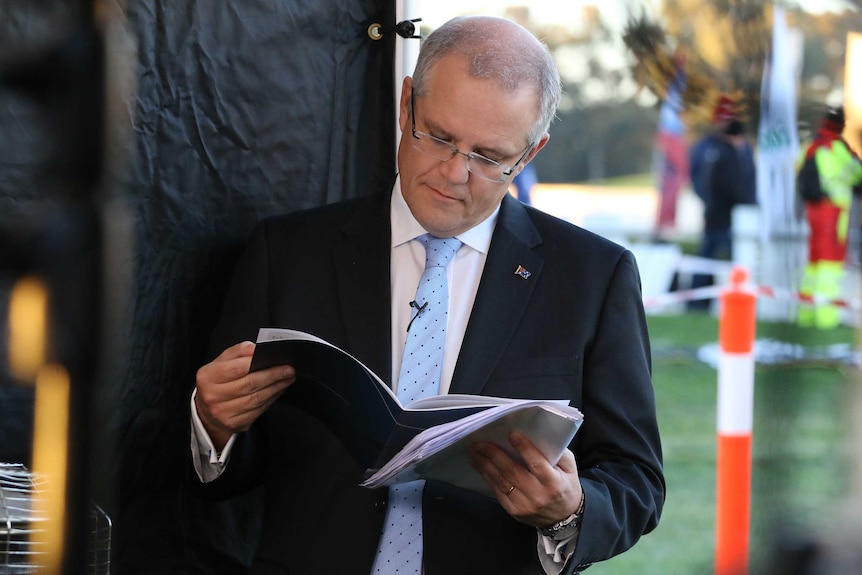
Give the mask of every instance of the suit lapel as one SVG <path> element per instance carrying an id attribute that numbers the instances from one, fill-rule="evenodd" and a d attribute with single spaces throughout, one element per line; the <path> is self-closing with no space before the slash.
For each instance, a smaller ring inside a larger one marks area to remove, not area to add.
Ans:
<path id="1" fill-rule="evenodd" d="M 544 260 L 533 250 L 542 241 L 526 210 L 517 200 L 507 195 L 502 203 L 486 262 L 451 384 L 450 393 L 480 394 L 513 334 L 540 278 Z"/>
<path id="2" fill-rule="evenodd" d="M 390 324 L 390 244 L 389 193 L 379 195 L 363 205 L 342 229 L 343 241 L 335 256 L 335 274 L 338 295 L 349 351 L 387 383 L 391 381 Z"/>

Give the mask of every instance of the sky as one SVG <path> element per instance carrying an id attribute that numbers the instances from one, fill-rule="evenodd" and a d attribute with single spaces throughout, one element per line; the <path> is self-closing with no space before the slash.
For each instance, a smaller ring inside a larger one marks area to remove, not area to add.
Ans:
<path id="1" fill-rule="evenodd" d="M 582 8 L 587 5 L 597 5 L 601 7 L 601 14 L 607 25 L 613 28 L 621 29 L 627 20 L 629 11 L 639 14 L 641 6 L 654 8 L 660 5 L 660 0 L 512 0 L 508 1 L 476 0 L 404 0 L 412 5 L 411 14 L 404 14 L 407 18 L 423 17 L 422 24 L 434 28 L 456 15 L 470 13 L 493 15 L 501 15 L 507 5 L 528 5 L 534 19 L 540 22 L 558 23 L 569 22 L 576 23 L 580 17 Z M 831 10 L 838 10 L 847 6 L 843 0 L 795 0 L 810 12 L 815 13 Z"/>
<path id="2" fill-rule="evenodd" d="M 602 4 L 602 14 L 609 25 L 615 26 L 617 20 L 622 26 L 627 16 L 627 6 L 640 6 L 640 2 L 629 0 L 562 0 L 528 0 L 507 2 L 484 0 L 412 0 L 415 12 L 424 19 L 422 24 L 434 28 L 456 15 L 470 13 L 493 15 L 501 15 L 507 5 L 529 5 L 532 18 L 541 23 L 577 22 L 584 6 L 598 3 Z M 647 0 L 647 3 L 652 4 L 653 0 Z"/>

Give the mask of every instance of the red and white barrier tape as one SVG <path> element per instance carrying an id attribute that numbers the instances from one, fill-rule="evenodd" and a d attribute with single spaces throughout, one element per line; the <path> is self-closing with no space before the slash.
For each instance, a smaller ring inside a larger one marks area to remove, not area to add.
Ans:
<path id="1" fill-rule="evenodd" d="M 777 300 L 801 303 L 807 305 L 832 305 L 846 309 L 855 310 L 862 308 L 858 301 L 852 301 L 844 299 L 833 299 L 816 296 L 807 296 L 791 289 L 762 286 L 750 286 L 758 296 Z M 663 307 L 677 303 L 684 303 L 692 300 L 715 299 L 721 292 L 724 286 L 709 286 L 705 287 L 664 293 L 647 297 L 643 299 L 644 309 L 651 309 Z"/>
<path id="2" fill-rule="evenodd" d="M 667 292 L 644 298 L 643 304 L 645 309 L 662 307 L 676 303 L 683 303 L 694 300 L 709 299 L 716 299 L 722 290 L 722 286 L 708 286 L 706 287 Z"/>
<path id="3" fill-rule="evenodd" d="M 856 310 L 861 309 L 858 302 L 842 299 L 833 299 L 816 296 L 804 295 L 798 292 L 784 288 L 779 288 L 760 286 L 756 286 L 756 291 L 759 296 L 780 300 L 797 302 L 810 305 L 831 305 L 847 309 Z"/>

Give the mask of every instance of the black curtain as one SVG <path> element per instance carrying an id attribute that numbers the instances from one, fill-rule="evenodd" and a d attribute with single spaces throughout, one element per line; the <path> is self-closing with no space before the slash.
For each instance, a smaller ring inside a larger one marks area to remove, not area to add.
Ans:
<path id="1" fill-rule="evenodd" d="M 395 148 L 394 43 L 405 41 L 391 32 L 374 41 L 367 33 L 370 23 L 395 24 L 394 0 L 247 0 L 243 2 L 129 0 L 121 5 L 130 42 L 106 42 L 106 57 L 128 54 L 135 91 L 122 102 L 125 126 L 108 125 L 108 130 L 129 136 L 110 142 L 105 156 L 126 155 L 127 162 L 93 197 L 123 203 L 134 242 L 130 248 L 105 236 L 106 263 L 102 273 L 111 276 L 110 262 L 122 262 L 131 279 L 126 294 L 104 293 L 105 300 L 124 301 L 117 337 L 123 339 L 122 355 L 98 394 L 108 408 L 95 411 L 94 437 L 111 437 L 112 454 L 93 458 L 95 484 L 111 484 L 92 495 L 112 518 L 112 573 L 241 573 L 253 550 L 260 506 L 254 495 L 218 504 L 199 500 L 187 486 L 188 419 L 189 397 L 232 267 L 253 224 L 263 217 L 366 194 L 393 177 Z M 17 90 L 0 86 L 0 230 L 20 230 L 23 222 L 40 222 L 42 212 L 64 192 L 63 182 L 45 175 L 58 144 L 57 122 L 45 121 L 44 106 Z M 73 2 L 0 1 L 0 52 L 4 62 L 19 61 L 23 46 L 34 52 L 59 42 L 81 14 Z M 0 461 L 27 460 L 33 395 L 4 376 L 0 390 Z M 7 291 L 15 273 L 0 268 L 0 293 Z M 75 150 L 74 135 L 64 131 L 65 143 Z"/>

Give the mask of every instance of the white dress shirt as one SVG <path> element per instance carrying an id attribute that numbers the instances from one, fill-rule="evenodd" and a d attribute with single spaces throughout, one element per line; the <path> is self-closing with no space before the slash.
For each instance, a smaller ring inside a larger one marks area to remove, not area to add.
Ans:
<path id="1" fill-rule="evenodd" d="M 425 266 L 425 249 L 420 241 L 411 241 L 427 232 L 412 215 L 402 195 L 397 180 L 391 203 L 391 244 L 390 275 L 392 300 L 391 307 L 392 374 L 400 374 L 401 360 L 406 341 L 407 327 L 415 312 L 408 303 L 415 298 L 417 287 Z M 448 320 L 439 393 L 444 395 L 448 392 L 457 359 L 485 263 L 497 215 L 496 210 L 489 218 L 457 237 L 463 244 L 446 269 L 448 284 L 450 288 Z"/>

